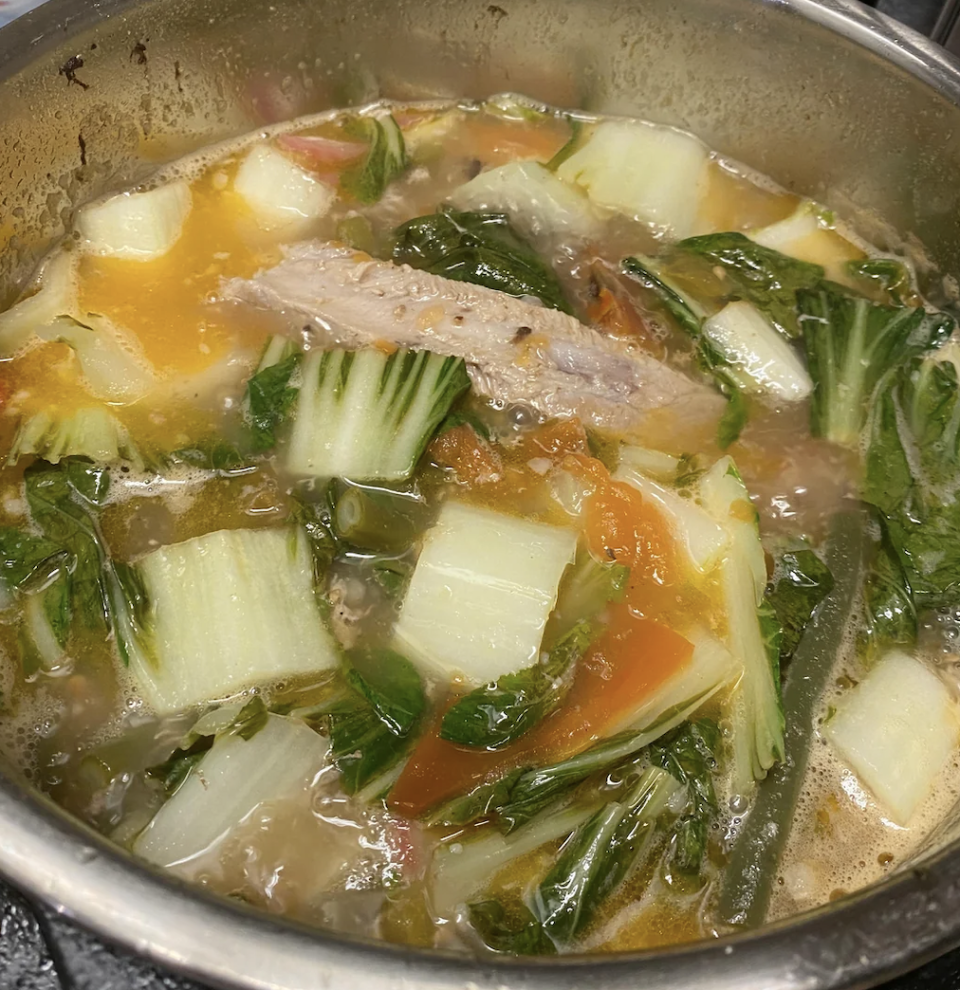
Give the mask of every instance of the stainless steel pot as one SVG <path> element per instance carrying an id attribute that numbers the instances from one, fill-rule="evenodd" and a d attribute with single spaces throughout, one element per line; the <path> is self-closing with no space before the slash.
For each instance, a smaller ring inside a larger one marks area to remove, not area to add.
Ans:
<path id="1" fill-rule="evenodd" d="M 79 203 L 146 173 L 156 161 L 257 126 L 259 83 L 268 75 L 278 82 L 289 112 L 301 113 L 372 96 L 480 96 L 509 89 L 562 105 L 636 114 L 691 129 L 716 148 L 833 207 L 883 247 L 902 234 L 937 293 L 937 272 L 960 272 L 960 67 L 934 45 L 848 0 L 399 0 L 275 0 L 271 7 L 248 0 L 52 0 L 0 33 L 0 303 L 5 302 Z M 496 965 L 309 931 L 199 893 L 136 863 L 39 796 L 10 769 L 0 779 L 0 873 L 70 917 L 138 953 L 222 987 L 351 990 L 490 988 L 536 990 L 645 987 L 790 990 L 869 986 L 960 944 L 960 847 L 951 847 L 872 889 L 759 933 L 660 952 Z"/>

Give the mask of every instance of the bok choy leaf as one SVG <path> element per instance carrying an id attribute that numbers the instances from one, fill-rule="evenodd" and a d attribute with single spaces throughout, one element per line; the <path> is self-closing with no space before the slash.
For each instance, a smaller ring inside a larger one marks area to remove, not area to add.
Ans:
<path id="1" fill-rule="evenodd" d="M 409 162 L 402 132 L 392 114 L 379 117 L 366 116 L 357 118 L 351 125 L 354 135 L 369 140 L 370 146 L 366 156 L 359 165 L 344 172 L 341 178 L 340 185 L 342 190 L 363 204 L 373 204 L 380 200 L 390 183 L 404 173 Z"/>
<path id="2" fill-rule="evenodd" d="M 556 863 L 539 885 L 534 895 L 533 912 L 553 942 L 561 946 L 568 945 L 589 925 L 601 905 L 619 886 L 648 846 L 658 820 L 679 785 L 665 770 L 650 766 L 622 799 L 610 802 L 598 811 L 567 840 Z"/>
<path id="3" fill-rule="evenodd" d="M 516 296 L 534 296 L 551 308 L 570 313 L 570 308 L 556 275 L 512 228 L 506 215 L 495 213 L 457 212 L 446 208 L 436 214 L 415 218 L 398 227 L 394 233 L 393 261 L 455 280 L 478 284 Z"/>
<path id="4" fill-rule="evenodd" d="M 777 558 L 773 578 L 766 592 L 766 598 L 773 609 L 782 632 L 780 640 L 780 662 L 784 663 L 792 657 L 806 626 L 818 605 L 832 589 L 834 582 L 831 572 L 811 548 L 801 548 L 785 551 Z"/>
<path id="5" fill-rule="evenodd" d="M 503 675 L 494 683 L 478 688 L 461 699 L 445 713 L 440 730 L 440 737 L 462 745 L 492 749 L 501 748 L 519 738 L 558 706 L 572 683 L 572 671 L 592 640 L 593 631 L 589 622 L 581 622 L 562 638 L 541 662 L 512 674 Z"/>

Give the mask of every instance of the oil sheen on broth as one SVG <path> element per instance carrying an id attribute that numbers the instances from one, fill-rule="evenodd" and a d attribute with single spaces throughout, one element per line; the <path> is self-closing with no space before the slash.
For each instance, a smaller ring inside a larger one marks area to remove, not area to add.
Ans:
<path id="1" fill-rule="evenodd" d="M 947 835 L 960 784 L 956 690 L 957 531 L 957 364 L 952 319 L 921 300 L 910 263 L 864 243 L 830 214 L 679 132 L 637 121 L 559 112 L 508 95 L 480 104 L 382 104 L 287 122 L 165 167 L 150 185 L 85 206 L 14 307 L 0 317 L 0 559 L 3 751 L 27 778 L 71 812 L 144 858 L 214 890 L 310 923 L 413 945 L 527 954 L 638 948 L 712 937 L 812 907 L 872 882 Z M 750 829 L 776 835 L 758 866 L 745 850 Z M 795 704 L 791 676 L 820 683 L 816 700 Z M 771 775 L 794 795 L 780 804 L 763 799 Z"/>

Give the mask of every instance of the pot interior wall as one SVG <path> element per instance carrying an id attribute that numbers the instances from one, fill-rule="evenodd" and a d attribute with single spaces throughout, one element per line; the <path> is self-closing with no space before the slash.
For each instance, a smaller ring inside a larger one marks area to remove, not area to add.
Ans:
<path id="1" fill-rule="evenodd" d="M 281 0 L 267 7 L 252 0 L 156 0 L 138 5 L 116 0 L 80 8 L 71 0 L 52 0 L 0 34 L 0 237 L 0 304 L 4 304 L 79 203 L 149 172 L 155 163 L 277 118 L 378 97 L 470 96 L 513 90 L 559 105 L 638 115 L 690 129 L 723 153 L 764 171 L 789 188 L 816 197 L 856 220 L 861 232 L 886 246 L 898 230 L 916 250 L 922 243 L 933 266 L 949 272 L 960 250 L 960 108 L 900 67 L 778 4 L 752 0 L 518 0 L 350 0 Z"/>

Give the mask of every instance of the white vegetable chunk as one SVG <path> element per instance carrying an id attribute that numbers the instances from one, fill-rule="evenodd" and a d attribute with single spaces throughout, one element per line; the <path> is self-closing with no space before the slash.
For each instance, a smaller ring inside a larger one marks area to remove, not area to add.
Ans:
<path id="1" fill-rule="evenodd" d="M 284 226 L 322 217 L 327 213 L 336 197 L 335 190 L 311 175 L 280 152 L 267 145 L 260 144 L 252 148 L 239 167 L 233 185 L 234 191 L 244 198 L 261 222 L 270 227 Z"/>
<path id="2" fill-rule="evenodd" d="M 83 208 L 77 218 L 77 228 L 85 240 L 87 249 L 97 254 L 143 261 L 150 261 L 163 255 L 172 248 L 181 236 L 183 225 L 192 207 L 192 198 L 189 186 L 185 181 L 176 181 L 145 192 L 121 194 Z"/>
<path id="3" fill-rule="evenodd" d="M 577 540 L 575 532 L 455 502 L 446 502 L 434 527 L 428 532 L 401 611 L 395 634 L 399 649 L 445 679 L 457 673 L 476 686 L 536 663 L 547 618 L 555 605 L 559 582 L 567 565 L 573 561 Z"/>
<path id="4" fill-rule="evenodd" d="M 148 643 L 130 659 L 144 693 L 160 715 L 174 712 L 231 695 L 253 685 L 336 666 L 337 650 L 322 621 L 314 595 L 312 559 L 302 532 L 285 529 L 219 531 L 154 551 L 138 562 L 149 602 Z"/>
<path id="5" fill-rule="evenodd" d="M 698 139 L 671 128 L 630 121 L 607 121 L 598 126 L 587 143 L 558 167 L 557 174 L 562 180 L 577 184 L 587 192 L 591 200 L 601 206 L 627 214 L 659 227 L 676 239 L 691 235 L 696 217 L 708 159 L 708 150 Z"/>
<path id="6" fill-rule="evenodd" d="M 792 255 L 797 246 L 807 238 L 821 230 L 819 211 L 812 203 L 804 202 L 787 218 L 767 226 L 748 232 L 748 236 L 757 244 L 788 255 Z"/>
<path id="7" fill-rule="evenodd" d="M 859 684 L 843 698 L 836 713 L 825 725 L 825 734 L 844 760 L 899 825 L 907 825 L 920 804 L 931 791 L 936 777 L 957 749 L 960 733 L 957 708 L 943 682 L 921 662 L 901 652 L 893 652 L 880 660 Z"/>
<path id="8" fill-rule="evenodd" d="M 762 779 L 773 764 L 784 756 L 783 722 L 778 683 L 774 680 L 761 606 L 767 578 L 764 553 L 760 538 L 756 512 L 732 459 L 726 456 L 715 463 L 700 481 L 701 504 L 731 535 L 730 547 L 717 568 L 727 619 L 726 645 L 742 671 L 740 679 L 726 706 L 731 727 L 731 783 L 735 794 L 745 796 L 753 790 L 755 780 Z"/>
<path id="9" fill-rule="evenodd" d="M 671 482 L 676 477 L 680 462 L 678 458 L 657 450 L 631 445 L 622 445 L 619 451 L 619 467 L 632 469 L 652 479 L 663 482 Z"/>
<path id="10" fill-rule="evenodd" d="M 324 766 L 330 743 L 299 720 L 269 714 L 266 724 L 248 740 L 232 733 L 221 736 L 172 796 L 160 809 L 132 846 L 136 854 L 160 867 L 171 867 L 183 863 L 201 854 L 223 839 L 261 804 L 293 796 L 308 786 Z"/>
<path id="11" fill-rule="evenodd" d="M 99 398 L 114 401 L 129 401 L 138 398 L 156 382 L 156 372 L 144 357 L 137 339 L 101 316 L 83 312 L 77 299 L 75 253 L 63 251 L 55 255 L 46 262 L 37 280 L 38 291 L 24 298 L 0 316 L 0 358 L 11 357 L 24 349 L 41 341 L 66 343 L 74 350 L 89 392 Z"/>
<path id="12" fill-rule="evenodd" d="M 505 212 L 523 235 L 533 238 L 544 236 L 588 238 L 598 235 L 600 225 L 589 200 L 580 189 L 559 179 L 541 164 L 534 162 L 513 162 L 481 173 L 452 193 L 448 200 L 457 208 L 463 210 Z"/>
<path id="13" fill-rule="evenodd" d="M 722 353 L 730 364 L 736 368 L 756 392 L 769 394 L 779 399 L 798 402 L 812 393 L 813 383 L 799 356 L 790 345 L 752 304 L 743 300 L 730 303 L 704 322 L 702 332 Z"/>
<path id="14" fill-rule="evenodd" d="M 689 562 L 698 573 L 705 574 L 715 567 L 730 544 L 730 533 L 692 499 L 683 497 L 674 489 L 665 487 L 631 466 L 629 455 L 625 458 L 622 451 L 620 465 L 613 476 L 615 480 L 626 482 L 636 489 L 662 512 L 677 543 L 682 547 Z"/>

